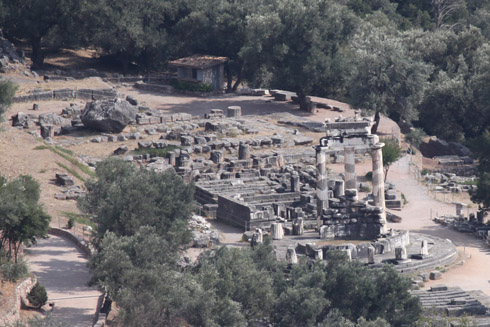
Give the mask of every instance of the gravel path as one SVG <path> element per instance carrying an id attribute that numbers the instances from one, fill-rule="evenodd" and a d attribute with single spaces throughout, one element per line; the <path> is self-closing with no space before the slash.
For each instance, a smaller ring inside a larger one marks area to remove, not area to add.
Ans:
<path id="1" fill-rule="evenodd" d="M 459 286 L 465 290 L 481 290 L 490 296 L 490 248 L 484 244 L 482 240 L 477 239 L 471 234 L 460 233 L 435 223 L 430 219 L 431 211 L 434 216 L 436 212 L 440 215 L 445 214 L 455 214 L 455 207 L 453 204 L 435 200 L 427 194 L 426 188 L 417 182 L 409 172 L 409 157 L 407 155 L 390 168 L 389 176 L 389 180 L 395 183 L 397 188 L 407 197 L 408 203 L 401 212 L 394 212 L 402 217 L 402 222 L 397 224 L 391 223 L 389 227 L 400 229 L 404 229 L 427 234 L 450 240 L 457 246 L 458 250 L 466 254 L 469 258 L 464 265 L 454 268 L 445 273 L 442 280 L 434 281 L 427 284 L 428 287 L 434 284 L 445 284 L 448 286 Z M 470 209 L 469 212 L 475 211 Z"/>
<path id="2" fill-rule="evenodd" d="M 25 250 L 26 256 L 29 262 L 30 271 L 36 275 L 40 283 L 45 286 L 48 292 L 48 302 L 54 302 L 55 306 L 53 312 L 53 316 L 70 326 L 77 327 L 83 327 L 92 326 L 93 319 L 97 304 L 98 298 L 100 294 L 96 289 L 88 287 L 87 283 L 90 277 L 89 271 L 86 265 L 87 261 L 83 253 L 76 248 L 69 240 L 56 236 L 51 235 L 48 239 L 40 240 L 36 246 Z"/>

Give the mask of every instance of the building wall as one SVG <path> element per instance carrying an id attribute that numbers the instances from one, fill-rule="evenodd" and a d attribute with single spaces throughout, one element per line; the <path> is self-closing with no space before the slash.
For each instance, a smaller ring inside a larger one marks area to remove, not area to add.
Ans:
<path id="1" fill-rule="evenodd" d="M 214 90 L 221 90 L 225 87 L 224 70 L 224 65 L 220 64 L 215 66 L 204 69 L 195 69 L 184 67 L 177 67 L 177 75 L 179 79 L 195 80 L 204 83 L 209 84 L 213 86 Z"/>

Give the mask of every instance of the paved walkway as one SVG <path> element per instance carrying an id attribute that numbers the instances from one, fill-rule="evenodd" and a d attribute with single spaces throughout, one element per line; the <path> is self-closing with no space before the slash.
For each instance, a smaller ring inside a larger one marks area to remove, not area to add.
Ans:
<path id="1" fill-rule="evenodd" d="M 401 191 L 407 197 L 408 203 L 401 212 L 392 211 L 403 218 L 401 223 L 390 223 L 388 227 L 410 230 L 435 236 L 446 239 L 450 239 L 458 248 L 462 252 L 472 257 L 462 266 L 452 269 L 443 275 L 443 279 L 428 283 L 428 287 L 433 284 L 445 284 L 449 286 L 459 286 L 465 290 L 481 290 L 490 296 L 490 248 L 485 245 L 482 240 L 476 238 L 471 234 L 461 233 L 438 224 L 431 220 L 431 210 L 434 217 L 436 212 L 440 215 L 445 214 L 455 214 L 455 205 L 435 200 L 427 194 L 427 190 L 422 184 L 418 184 L 416 180 L 409 173 L 408 156 L 405 157 L 391 167 L 388 176 L 388 180 L 395 183 L 397 190 Z"/>
<path id="2" fill-rule="evenodd" d="M 96 289 L 88 287 L 87 283 L 90 277 L 89 271 L 86 265 L 87 261 L 83 253 L 76 248 L 72 242 L 58 236 L 50 235 L 49 239 L 40 240 L 36 246 L 25 250 L 26 257 L 29 262 L 30 271 L 36 275 L 40 283 L 45 286 L 48 292 L 48 302 L 55 302 L 55 307 L 53 311 L 53 316 L 62 321 L 68 326 L 72 327 L 83 327 L 92 326 L 93 319 L 96 308 L 98 298 L 100 294 Z"/>

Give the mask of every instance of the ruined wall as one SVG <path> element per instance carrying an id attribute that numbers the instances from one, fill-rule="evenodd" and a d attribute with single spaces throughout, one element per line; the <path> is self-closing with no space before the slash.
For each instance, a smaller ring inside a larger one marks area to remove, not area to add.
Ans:
<path id="1" fill-rule="evenodd" d="M 14 103 L 26 102 L 43 101 L 55 100 L 78 99 L 93 100 L 112 99 L 118 96 L 117 91 L 112 89 L 80 89 L 76 90 L 67 88 L 65 89 L 61 89 L 50 91 L 34 92 L 30 94 L 17 96 L 12 99 Z"/>
<path id="2" fill-rule="evenodd" d="M 217 219 L 222 221 L 236 226 L 241 227 L 247 230 L 251 220 L 251 211 L 249 207 L 244 203 L 225 196 L 220 195 L 218 198 L 218 207 L 216 215 Z"/>
<path id="3" fill-rule="evenodd" d="M 325 209 L 322 215 L 323 227 L 322 225 L 323 232 L 321 237 L 325 239 L 332 239 L 336 238 L 349 239 L 376 239 L 381 233 L 383 225 L 382 208 L 368 205 L 356 199 L 356 197 L 343 196 L 338 199 L 330 199 L 330 209 Z"/>

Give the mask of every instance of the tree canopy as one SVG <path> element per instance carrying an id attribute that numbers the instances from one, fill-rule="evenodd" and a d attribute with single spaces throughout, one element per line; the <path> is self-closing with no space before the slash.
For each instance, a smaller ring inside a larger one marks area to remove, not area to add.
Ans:
<path id="1" fill-rule="evenodd" d="M 0 122 L 3 121 L 5 112 L 6 112 L 11 105 L 12 103 L 13 98 L 17 89 L 17 87 L 14 83 L 9 80 L 5 80 L 1 79 L 0 82 Z"/>
<path id="2" fill-rule="evenodd" d="M 383 148 L 382 147 L 383 164 L 385 179 L 387 179 L 389 169 L 392 164 L 399 160 L 402 156 L 402 150 L 397 140 L 392 138 L 388 138 L 380 140 L 385 144 Z"/>
<path id="3" fill-rule="evenodd" d="M 44 212 L 43 208 L 39 202 L 40 192 L 39 183 L 30 176 L 26 175 L 22 175 L 17 178 L 9 181 L 6 177 L 0 176 L 0 250 L 4 251 L 8 259 L 13 258 L 17 264 L 20 246 L 23 244 L 28 245 L 35 244 L 39 238 L 46 237 L 51 217 Z"/>
<path id="4" fill-rule="evenodd" d="M 97 165 L 95 178 L 86 182 L 87 195 L 79 200 L 79 206 L 85 212 L 94 216 L 94 220 L 97 224 L 96 239 L 101 241 L 107 231 L 113 232 L 116 236 L 130 236 L 136 233 L 141 226 L 153 226 L 158 234 L 165 237 L 168 242 L 175 246 L 187 243 L 189 239 L 189 233 L 187 229 L 187 222 L 191 215 L 193 207 L 193 185 L 186 185 L 182 179 L 173 171 L 168 171 L 164 173 L 157 173 L 153 171 L 138 168 L 131 164 L 118 159 L 109 158 Z"/>

